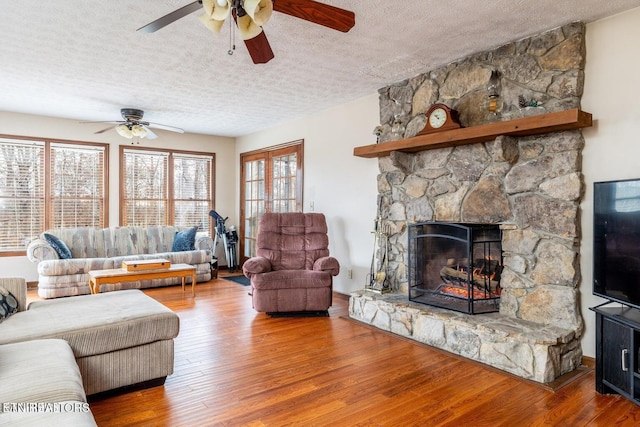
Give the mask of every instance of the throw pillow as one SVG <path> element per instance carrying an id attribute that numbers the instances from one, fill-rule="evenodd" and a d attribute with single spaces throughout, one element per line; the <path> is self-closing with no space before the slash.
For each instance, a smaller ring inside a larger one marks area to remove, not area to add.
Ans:
<path id="1" fill-rule="evenodd" d="M 72 258 L 71 252 L 66 244 L 61 240 L 55 236 L 44 232 L 44 237 L 46 241 L 50 244 L 57 253 L 60 259 L 68 259 Z"/>
<path id="2" fill-rule="evenodd" d="M 11 315 L 18 311 L 18 303 L 14 296 L 5 288 L 0 286 L 0 323 Z"/>
<path id="3" fill-rule="evenodd" d="M 186 251 L 195 250 L 195 239 L 198 228 L 197 226 L 186 230 L 178 232 L 176 232 L 173 243 L 172 247 L 172 251 Z"/>

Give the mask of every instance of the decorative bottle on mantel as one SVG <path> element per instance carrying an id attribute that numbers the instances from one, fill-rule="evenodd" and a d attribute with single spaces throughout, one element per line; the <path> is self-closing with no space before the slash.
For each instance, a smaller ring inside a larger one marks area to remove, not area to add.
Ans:
<path id="1" fill-rule="evenodd" d="M 501 120 L 501 114 L 503 103 L 501 96 L 501 84 L 499 71 L 493 70 L 487 87 L 488 95 L 488 101 L 486 102 L 487 118 L 487 122 L 496 122 Z"/>

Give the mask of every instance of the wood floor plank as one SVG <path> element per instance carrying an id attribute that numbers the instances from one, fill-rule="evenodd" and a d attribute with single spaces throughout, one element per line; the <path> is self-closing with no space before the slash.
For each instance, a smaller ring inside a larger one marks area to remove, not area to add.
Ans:
<path id="1" fill-rule="evenodd" d="M 328 318 L 271 318 L 252 309 L 247 287 L 219 278 L 197 286 L 196 298 L 176 287 L 150 289 L 145 292 L 176 312 L 181 322 L 179 335 L 175 341 L 175 370 L 163 386 L 106 396 L 91 401 L 91 408 L 99 426 L 272 426 L 293 425 L 316 426 L 555 426 L 640 425 L 640 407 L 618 396 L 599 395 L 595 392 L 593 371 L 554 392 L 473 362 L 340 318 L 348 315 L 348 300 L 336 297 Z"/>

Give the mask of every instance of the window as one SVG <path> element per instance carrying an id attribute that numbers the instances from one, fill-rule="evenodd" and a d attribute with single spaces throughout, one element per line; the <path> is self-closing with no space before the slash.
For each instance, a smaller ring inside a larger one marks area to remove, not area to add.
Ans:
<path id="1" fill-rule="evenodd" d="M 105 147 L 88 147 L 63 144 L 51 144 L 50 155 L 50 216 L 51 226 L 47 228 L 90 227 L 101 228 L 105 223 L 104 191 L 105 173 Z"/>
<path id="2" fill-rule="evenodd" d="M 171 150 L 158 150 L 127 148 L 121 147 L 121 225 L 157 225 L 198 226 L 200 232 L 210 233 L 210 222 L 208 213 L 213 207 L 214 169 L 215 154 L 186 152 Z"/>
<path id="3" fill-rule="evenodd" d="M 105 218 L 106 207 L 106 176 L 105 159 L 108 148 L 107 144 L 100 144 L 8 138 L 1 137 L 0 142 L 0 250 L 3 255 L 15 255 L 23 253 L 27 240 L 48 229 L 66 227 L 105 227 L 107 222 Z"/>

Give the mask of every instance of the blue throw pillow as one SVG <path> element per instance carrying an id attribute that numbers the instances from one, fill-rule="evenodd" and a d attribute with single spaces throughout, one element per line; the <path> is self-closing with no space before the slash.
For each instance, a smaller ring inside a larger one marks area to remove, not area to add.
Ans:
<path id="1" fill-rule="evenodd" d="M 179 251 L 186 251 L 195 250 L 195 239 L 198 227 L 196 226 L 184 231 L 176 232 L 171 250 L 174 252 Z"/>
<path id="2" fill-rule="evenodd" d="M 71 252 L 67 245 L 61 240 L 55 236 L 44 232 L 44 237 L 46 241 L 50 244 L 57 253 L 60 259 L 68 259 L 72 258 Z"/>
<path id="3" fill-rule="evenodd" d="M 18 311 L 18 303 L 14 296 L 4 287 L 0 287 L 0 323 L 11 315 Z"/>

